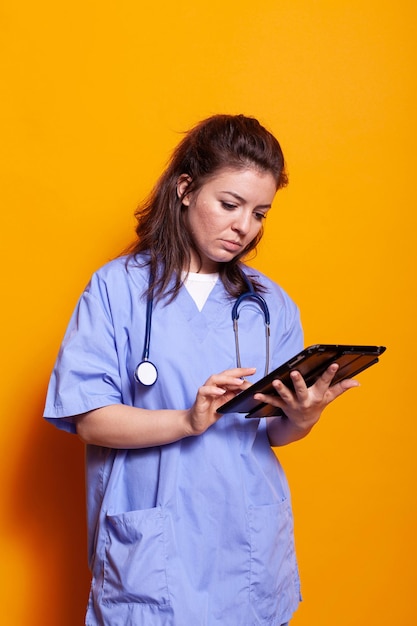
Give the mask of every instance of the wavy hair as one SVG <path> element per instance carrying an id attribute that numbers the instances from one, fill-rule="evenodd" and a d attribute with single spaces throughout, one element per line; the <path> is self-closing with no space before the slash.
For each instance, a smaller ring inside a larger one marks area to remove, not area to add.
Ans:
<path id="1" fill-rule="evenodd" d="M 221 169 L 227 168 L 242 170 L 252 167 L 263 173 L 268 172 L 274 176 L 277 191 L 288 184 L 283 153 L 278 140 L 254 118 L 241 115 L 227 115 L 219 114 L 205 119 L 187 132 L 174 151 L 167 166 L 148 197 L 135 211 L 137 239 L 127 251 L 131 258 L 145 252 L 152 279 L 149 289 L 157 299 L 166 292 L 170 299 L 175 298 L 182 284 L 181 271 L 189 266 L 191 249 L 197 252 L 192 236 L 186 226 L 185 213 L 186 208 L 177 193 L 177 184 L 182 174 L 191 179 L 185 193 L 198 190 Z M 262 228 L 257 235 L 235 259 L 220 265 L 219 274 L 228 293 L 235 297 L 248 290 L 240 268 L 240 261 L 256 248 L 263 234 Z M 172 276 L 176 276 L 174 286 L 167 292 Z M 260 291 L 260 286 L 254 281 L 254 289 Z"/>

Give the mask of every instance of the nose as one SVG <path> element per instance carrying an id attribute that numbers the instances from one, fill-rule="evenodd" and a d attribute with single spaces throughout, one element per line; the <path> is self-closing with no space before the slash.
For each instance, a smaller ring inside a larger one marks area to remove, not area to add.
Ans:
<path id="1" fill-rule="evenodd" d="M 242 211 L 235 215 L 235 219 L 232 228 L 233 230 L 241 235 L 245 235 L 249 233 L 251 222 L 251 213 L 248 211 Z"/>

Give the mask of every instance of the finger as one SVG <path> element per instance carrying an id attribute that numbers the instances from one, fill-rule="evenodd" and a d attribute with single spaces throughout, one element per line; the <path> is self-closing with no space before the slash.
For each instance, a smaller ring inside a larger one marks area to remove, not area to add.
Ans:
<path id="1" fill-rule="evenodd" d="M 290 373 L 290 375 L 294 389 L 296 395 L 299 400 L 304 400 L 308 395 L 308 389 L 305 381 L 303 377 L 299 371 L 295 370 Z"/>
<path id="2" fill-rule="evenodd" d="M 279 395 L 268 395 L 260 393 L 256 393 L 254 396 L 254 400 L 267 404 L 269 404 L 275 407 L 284 408 L 285 405 L 286 407 L 286 402 L 282 399 L 281 399 Z"/>
<path id="3" fill-rule="evenodd" d="M 222 377 L 212 376 L 206 384 L 199 388 L 197 398 L 208 400 L 225 396 L 226 400 L 229 399 L 241 391 L 244 381 L 239 378 Z"/>
<path id="4" fill-rule="evenodd" d="M 334 363 L 329 366 L 317 380 L 314 384 L 313 387 L 317 389 L 323 394 L 330 386 L 340 366 L 336 363 Z"/>
<path id="5" fill-rule="evenodd" d="M 325 382 L 329 382 L 330 383 L 333 379 L 335 375 L 339 368 L 339 365 L 336 363 L 332 363 L 324 372 L 320 378 Z"/>
<path id="6" fill-rule="evenodd" d="M 332 395 L 332 399 L 334 399 L 350 389 L 361 386 L 357 380 L 353 379 L 344 379 L 330 388 L 329 391 Z"/>
<path id="7" fill-rule="evenodd" d="M 206 381 L 205 385 L 209 385 L 214 384 L 221 386 L 230 385 L 239 386 L 243 385 L 244 381 L 244 376 L 249 376 L 254 374 L 256 370 L 253 368 L 236 368 L 232 370 L 227 370 L 219 374 L 214 374 Z"/>
<path id="8" fill-rule="evenodd" d="M 355 379 L 343 379 L 339 384 L 343 389 L 343 391 L 360 386 L 360 383 Z"/>
<path id="9" fill-rule="evenodd" d="M 276 392 L 276 395 L 272 394 L 268 394 L 258 393 L 254 394 L 254 399 L 264 402 L 274 404 L 274 406 L 278 405 L 280 406 L 279 402 L 284 403 L 291 401 L 294 397 L 292 392 L 283 384 L 281 380 L 277 379 L 271 382 Z"/>
<path id="10" fill-rule="evenodd" d="M 231 375 L 232 376 L 242 378 L 247 376 L 251 376 L 256 373 L 256 368 L 244 368 L 240 367 L 242 368 L 233 368 L 228 370 L 224 370 L 221 374 Z"/>
<path id="11" fill-rule="evenodd" d="M 225 394 L 227 390 L 224 388 L 219 386 L 211 385 L 203 385 L 199 390 L 199 392 L 200 396 L 207 397 L 219 397 Z"/>

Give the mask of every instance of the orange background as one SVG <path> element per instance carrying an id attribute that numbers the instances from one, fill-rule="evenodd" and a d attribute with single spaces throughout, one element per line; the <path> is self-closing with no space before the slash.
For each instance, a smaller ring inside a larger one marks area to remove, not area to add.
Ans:
<path id="1" fill-rule="evenodd" d="M 1 123 L 0 160 L 2 220 L 2 407 L 0 595 L 2 611 L 10 624 L 29 626 L 75 626 L 82 623 L 89 584 L 86 562 L 82 443 L 55 430 L 41 420 L 46 383 L 71 311 L 92 271 L 116 254 L 132 239 L 134 207 L 148 192 L 183 130 L 210 114 L 221 112 L 254 114 L 280 138 L 289 165 L 290 187 L 278 194 L 255 265 L 281 283 L 301 307 L 307 344 L 322 342 L 385 344 L 388 348 L 379 365 L 360 375 L 361 385 L 329 408 L 312 434 L 305 440 L 279 451 L 292 487 L 304 601 L 291 624 L 295 626 L 416 625 L 416 426 L 411 361 L 416 345 L 416 34 L 416 9 L 413 1 L 361 0 L 276 0 L 197 3 L 193 0 L 150 4 L 129 0 L 75 0 L 68 2 L 5 0 L 0 7 Z"/>

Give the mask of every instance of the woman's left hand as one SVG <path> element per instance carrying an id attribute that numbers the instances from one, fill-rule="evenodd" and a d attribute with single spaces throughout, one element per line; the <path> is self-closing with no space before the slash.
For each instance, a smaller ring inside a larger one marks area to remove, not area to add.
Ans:
<path id="1" fill-rule="evenodd" d="M 358 382 L 353 379 L 345 379 L 331 386 L 332 381 L 338 369 L 338 364 L 332 364 L 312 386 L 308 387 L 300 373 L 294 370 L 291 374 L 294 392 L 277 379 L 272 383 L 278 395 L 255 394 L 255 399 L 269 404 L 282 410 L 295 429 L 300 431 L 300 436 L 293 439 L 299 438 L 308 433 L 317 422 L 326 406 L 349 389 L 359 386 Z"/>

